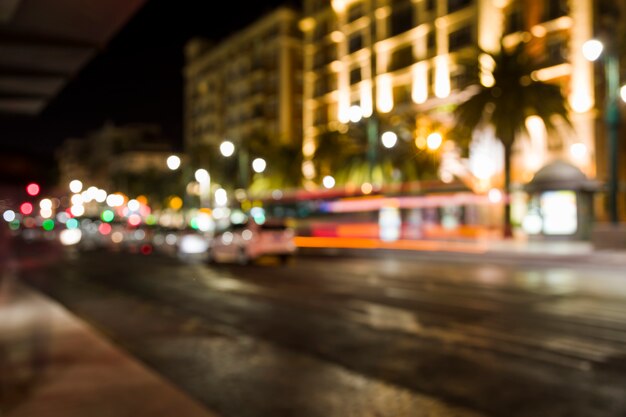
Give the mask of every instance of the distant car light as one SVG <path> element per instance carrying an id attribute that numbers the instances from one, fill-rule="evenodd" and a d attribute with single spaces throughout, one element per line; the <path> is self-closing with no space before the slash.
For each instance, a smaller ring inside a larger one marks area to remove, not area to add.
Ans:
<path id="1" fill-rule="evenodd" d="M 59 238 L 61 243 L 66 246 L 70 246 L 79 243 L 82 237 L 82 233 L 80 229 L 67 229 L 60 232 Z"/>
<path id="2" fill-rule="evenodd" d="M 179 248 L 181 253 L 188 254 L 198 254 L 206 252 L 208 248 L 208 241 L 203 237 L 199 235 L 190 234 L 184 236 L 180 238 L 180 243 Z"/>

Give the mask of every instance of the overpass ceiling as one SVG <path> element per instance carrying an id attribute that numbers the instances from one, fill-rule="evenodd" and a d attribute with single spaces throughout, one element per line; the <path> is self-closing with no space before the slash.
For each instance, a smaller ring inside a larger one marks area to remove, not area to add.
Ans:
<path id="1" fill-rule="evenodd" d="M 38 115 L 64 87 L 112 38 L 147 0 L 0 0 L 0 114 Z"/>

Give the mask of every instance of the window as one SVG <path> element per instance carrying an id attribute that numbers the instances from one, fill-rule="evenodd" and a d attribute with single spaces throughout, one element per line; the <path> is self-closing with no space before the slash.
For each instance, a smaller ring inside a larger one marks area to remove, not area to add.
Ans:
<path id="1" fill-rule="evenodd" d="M 413 10 L 412 6 L 410 2 L 398 5 L 395 5 L 390 17 L 390 36 L 395 36 L 401 33 L 408 31 L 414 27 L 413 20 Z"/>
<path id="2" fill-rule="evenodd" d="M 508 17 L 506 24 L 506 32 L 507 34 L 519 32 L 523 30 L 524 23 L 523 22 L 523 14 L 520 8 L 517 7 L 513 9 Z"/>
<path id="3" fill-rule="evenodd" d="M 542 2 L 544 6 L 543 13 L 543 21 L 548 21 L 556 19 L 560 17 L 568 14 L 567 1 L 563 0 L 550 0 Z"/>
<path id="4" fill-rule="evenodd" d="M 468 6 L 472 3 L 472 0 L 448 0 L 448 13 L 452 13 Z"/>
<path id="5" fill-rule="evenodd" d="M 393 96 L 396 106 L 406 105 L 412 103 L 411 94 L 411 85 L 400 85 L 393 88 Z"/>
<path id="6" fill-rule="evenodd" d="M 353 53 L 363 48 L 363 38 L 360 32 L 355 34 L 351 35 L 349 39 L 349 53 Z"/>
<path id="7" fill-rule="evenodd" d="M 358 2 L 351 5 L 348 10 L 348 22 L 352 22 L 358 19 L 364 15 L 363 3 L 362 2 Z"/>
<path id="8" fill-rule="evenodd" d="M 472 44 L 472 26 L 466 26 L 461 29 L 451 33 L 449 40 L 449 51 L 452 52 Z"/>
<path id="9" fill-rule="evenodd" d="M 478 82 L 477 78 L 467 71 L 467 69 L 464 69 L 451 75 L 451 90 L 462 90 L 473 84 Z"/>
<path id="10" fill-rule="evenodd" d="M 438 0 L 425 0 L 425 7 L 427 12 L 436 12 L 436 1 Z"/>
<path id="11" fill-rule="evenodd" d="M 315 108 L 314 124 L 317 125 L 322 125 L 328 123 L 328 114 L 327 107 L 325 106 L 321 106 L 316 109 Z"/>
<path id="12" fill-rule="evenodd" d="M 547 60 L 551 65 L 557 65 L 566 62 L 567 54 L 567 50 L 565 46 L 564 47 L 564 42 L 555 41 L 547 44 L 546 48 L 546 52 Z"/>
<path id="13" fill-rule="evenodd" d="M 353 85 L 358 83 L 362 80 L 361 71 L 361 67 L 351 70 L 350 75 L 350 84 Z"/>
<path id="14" fill-rule="evenodd" d="M 390 66 L 389 67 L 389 71 L 395 71 L 404 68 L 413 64 L 414 62 L 413 53 L 413 49 L 412 45 L 407 45 L 398 49 L 392 53 Z"/>
<path id="15" fill-rule="evenodd" d="M 328 34 L 327 26 L 327 22 L 324 20 L 318 20 L 315 26 L 313 34 L 313 40 L 315 41 L 319 41 L 325 36 Z"/>
<path id="16" fill-rule="evenodd" d="M 436 40 L 435 31 L 433 28 L 427 35 L 427 44 L 428 56 L 431 56 L 435 54 L 436 44 Z"/>

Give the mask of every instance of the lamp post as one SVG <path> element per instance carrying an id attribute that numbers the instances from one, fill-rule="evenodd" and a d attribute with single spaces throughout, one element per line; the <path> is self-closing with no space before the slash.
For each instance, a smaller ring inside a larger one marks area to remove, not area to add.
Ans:
<path id="1" fill-rule="evenodd" d="M 604 54 L 605 88 L 605 100 L 604 119 L 608 144 L 607 148 L 608 166 L 608 188 L 609 208 L 610 222 L 617 225 L 619 219 L 617 206 L 618 186 L 618 154 L 619 150 L 618 141 L 620 118 L 620 112 L 618 100 L 619 96 L 619 59 L 614 47 L 609 44 Z M 588 41 L 583 44 L 583 54 L 585 58 L 591 61 L 597 60 L 602 54 L 605 46 L 599 41 L 594 39 Z"/>

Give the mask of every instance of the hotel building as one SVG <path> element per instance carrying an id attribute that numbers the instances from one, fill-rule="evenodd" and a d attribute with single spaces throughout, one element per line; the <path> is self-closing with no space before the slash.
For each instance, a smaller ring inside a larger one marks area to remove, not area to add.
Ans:
<path id="1" fill-rule="evenodd" d="M 527 121 L 530 138 L 517 137 L 513 158 L 513 183 L 520 185 L 530 181 L 536 171 L 556 158 L 566 159 L 591 178 L 606 179 L 606 159 L 602 122 L 597 110 L 602 107 L 594 79 L 594 65 L 582 56 L 582 44 L 594 36 L 594 2 L 590 0 L 553 0 L 545 1 L 519 0 L 305 0 L 301 28 L 304 34 L 304 92 L 303 131 L 304 175 L 313 182 L 320 182 L 311 159 L 324 132 L 345 128 L 349 121 L 351 108 L 358 106 L 365 117 L 375 114 L 382 123 L 395 113 L 413 112 L 417 126 L 452 125 L 452 106 L 466 99 L 471 79 L 466 62 L 473 62 L 481 67 L 481 84 L 489 86 L 489 61 L 479 54 L 479 49 L 497 54 L 502 44 L 509 48 L 520 42 L 527 42 L 528 52 L 548 59 L 546 65 L 532 74 L 535 79 L 560 85 L 569 103 L 573 130 L 561 122 L 559 135 L 548 135 L 542 121 L 531 117 Z M 483 190 L 501 183 L 501 146 L 491 131 L 485 130 L 474 135 L 470 147 L 470 157 L 455 174 L 466 178 L 473 188 Z"/>
<path id="2" fill-rule="evenodd" d="M 202 151 L 216 152 L 220 143 L 227 139 L 238 146 L 257 135 L 265 135 L 271 140 L 287 143 L 300 143 L 302 136 L 302 48 L 301 33 L 298 28 L 299 14 L 290 8 L 281 7 L 236 33 L 214 45 L 203 39 L 192 39 L 186 46 L 184 114 L 185 151 L 197 158 Z"/>

